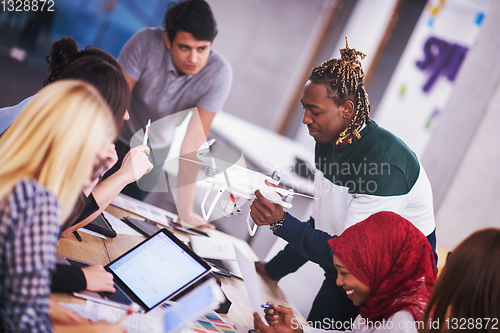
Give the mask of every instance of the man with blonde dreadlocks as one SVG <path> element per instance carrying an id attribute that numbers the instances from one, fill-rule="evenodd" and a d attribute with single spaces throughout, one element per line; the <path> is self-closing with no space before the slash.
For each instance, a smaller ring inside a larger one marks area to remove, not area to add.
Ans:
<path id="1" fill-rule="evenodd" d="M 289 244 L 269 262 L 256 264 L 258 271 L 276 280 L 295 271 L 309 260 L 318 264 L 325 270 L 325 280 L 315 299 L 308 317 L 310 323 L 321 322 L 323 329 L 350 329 L 350 319 L 354 319 L 358 312 L 351 300 L 355 293 L 350 289 L 348 297 L 346 291 L 336 285 L 337 272 L 333 264 L 333 254 L 327 242 L 333 235 L 339 235 L 349 227 L 380 211 L 393 211 L 408 219 L 426 236 L 435 253 L 436 238 L 431 186 L 423 168 L 416 156 L 399 138 L 379 126 L 369 118 L 370 105 L 363 84 L 364 74 L 359 60 L 365 58 L 364 54 L 348 47 L 346 38 L 346 48 L 341 50 L 341 59 L 331 59 L 313 69 L 304 89 L 302 100 L 304 111 L 303 123 L 308 126 L 309 134 L 316 140 L 315 157 L 316 164 L 315 183 L 315 198 L 312 216 L 308 222 L 302 222 L 284 211 L 282 206 L 273 204 L 256 191 L 257 198 L 251 206 L 251 216 L 257 225 L 269 225 L 274 234 L 286 240 Z"/>

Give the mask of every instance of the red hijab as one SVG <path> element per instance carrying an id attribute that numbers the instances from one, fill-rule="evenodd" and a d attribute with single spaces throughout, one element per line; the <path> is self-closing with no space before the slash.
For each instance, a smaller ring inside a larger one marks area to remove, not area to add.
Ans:
<path id="1" fill-rule="evenodd" d="M 367 302 L 359 307 L 360 315 L 373 321 L 387 319 L 397 312 L 404 310 L 411 312 L 415 320 L 420 320 L 427 301 L 436 279 L 436 271 L 433 251 L 426 237 L 412 224 L 407 220 L 394 212 L 380 212 L 372 215 L 365 220 L 354 225 L 345 230 L 340 236 L 329 240 L 329 244 L 337 257 L 350 272 L 360 281 L 371 288 Z"/>

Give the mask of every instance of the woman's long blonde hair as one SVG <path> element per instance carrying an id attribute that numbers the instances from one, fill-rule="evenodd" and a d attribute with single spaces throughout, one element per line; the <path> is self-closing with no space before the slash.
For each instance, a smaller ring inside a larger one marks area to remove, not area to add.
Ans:
<path id="1" fill-rule="evenodd" d="M 98 91 L 88 83 L 75 80 L 61 80 L 42 89 L 29 103 L 15 121 L 5 132 L 0 139 L 0 199 L 4 198 L 21 179 L 32 178 L 48 189 L 58 198 L 61 209 L 61 221 L 64 221 L 71 212 L 84 183 L 90 176 L 98 152 L 106 142 L 111 142 L 116 136 L 117 130 L 110 109 Z"/>

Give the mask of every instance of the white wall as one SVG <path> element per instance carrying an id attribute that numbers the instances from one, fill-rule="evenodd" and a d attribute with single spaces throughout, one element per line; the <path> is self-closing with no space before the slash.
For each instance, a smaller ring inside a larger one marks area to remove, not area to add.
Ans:
<path id="1" fill-rule="evenodd" d="M 492 0 L 488 2 L 488 10 L 483 26 L 476 43 L 469 53 L 457 78 L 452 95 L 441 116 L 422 159 L 433 188 L 436 216 L 438 244 L 448 249 L 452 249 L 473 231 L 489 226 L 500 227 L 500 216 L 496 191 L 500 183 L 498 168 L 500 161 L 500 133 L 497 127 L 500 120 L 500 64 L 497 57 L 500 52 L 500 38 L 498 21 L 500 21 L 500 1 Z"/>
<path id="2" fill-rule="evenodd" d="M 500 228 L 500 218 L 499 199 L 496 194 L 500 188 L 500 175 L 498 171 L 500 163 L 500 132 L 498 128 L 500 121 L 500 84 L 498 84 L 495 93 L 472 138 L 468 149 L 465 154 L 436 215 L 438 241 L 441 247 L 451 250 L 470 234 L 476 230 L 488 227 L 495 227 Z"/>

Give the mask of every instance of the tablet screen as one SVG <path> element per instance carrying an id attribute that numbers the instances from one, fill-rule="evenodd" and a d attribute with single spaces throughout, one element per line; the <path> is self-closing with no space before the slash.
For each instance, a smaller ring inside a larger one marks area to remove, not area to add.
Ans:
<path id="1" fill-rule="evenodd" d="M 183 248 L 175 242 L 165 232 L 160 232 L 112 263 L 107 266 L 149 309 L 153 307 L 165 299 L 170 297 L 178 291 L 208 271 L 208 269 Z"/>

